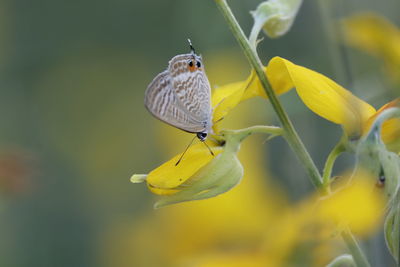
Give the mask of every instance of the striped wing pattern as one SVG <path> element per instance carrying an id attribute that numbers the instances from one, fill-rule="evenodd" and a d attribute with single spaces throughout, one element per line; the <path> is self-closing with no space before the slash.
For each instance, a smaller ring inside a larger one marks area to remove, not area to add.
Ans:
<path id="1" fill-rule="evenodd" d="M 206 131 L 204 123 L 191 115 L 179 101 L 173 86 L 173 82 L 169 71 L 166 70 L 155 77 L 148 87 L 145 93 L 145 106 L 155 117 L 166 123 L 185 131 L 194 133 Z"/>
<path id="2" fill-rule="evenodd" d="M 208 130 L 211 126 L 211 90 L 209 82 L 204 70 L 204 67 L 201 62 L 201 68 L 197 68 L 193 71 L 188 71 L 188 61 L 198 62 L 202 61 L 201 57 L 191 54 L 185 54 L 183 55 L 179 55 L 170 60 L 168 69 L 171 76 L 173 89 L 177 98 L 177 101 L 181 108 L 186 111 L 191 118 L 202 123 Z"/>

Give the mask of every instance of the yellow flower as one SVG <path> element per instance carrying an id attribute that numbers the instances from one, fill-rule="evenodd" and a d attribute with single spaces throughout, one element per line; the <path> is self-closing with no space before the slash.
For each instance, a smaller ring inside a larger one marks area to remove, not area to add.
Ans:
<path id="1" fill-rule="evenodd" d="M 351 46 L 363 50 L 372 55 L 383 60 L 387 67 L 393 78 L 400 79 L 399 71 L 400 65 L 400 30 L 383 16 L 380 16 L 371 12 L 365 12 L 349 17 L 343 21 L 343 29 L 345 41 Z"/>
<path id="2" fill-rule="evenodd" d="M 321 74 L 301 66 L 296 65 L 289 61 L 280 57 L 276 57 L 271 60 L 266 68 L 266 72 L 272 87 L 276 90 L 286 91 L 294 87 L 301 99 L 307 107 L 320 116 L 343 127 L 346 134 L 351 140 L 358 139 L 363 135 L 367 133 L 371 124 L 377 115 L 387 108 L 396 106 L 399 107 L 399 98 L 387 104 L 377 111 L 371 105 L 352 94 L 352 93 L 328 78 Z M 396 151 L 400 151 L 399 147 L 400 137 L 400 119 L 394 118 L 385 122 L 382 127 L 382 137 L 388 148 Z"/>
<path id="3" fill-rule="evenodd" d="M 150 190 L 155 194 L 166 197 L 155 205 L 162 206 L 183 201 L 207 198 L 226 192 L 240 181 L 243 171 L 242 167 L 236 156 L 240 143 L 242 139 L 227 134 L 215 137 L 219 142 L 208 141 L 214 153 L 214 158 L 203 144 L 198 144 L 191 147 L 186 154 L 184 160 L 176 167 L 176 163 L 181 155 L 178 155 L 146 175 L 135 175 L 131 177 L 131 182 L 141 182 L 146 181 Z M 305 105 L 318 115 L 343 127 L 346 134 L 350 140 L 357 140 L 367 133 L 375 118 L 384 110 L 391 107 L 399 106 L 399 99 L 390 102 L 377 111 L 371 105 L 360 99 L 333 81 L 321 74 L 301 66 L 296 65 L 285 59 L 276 56 L 269 63 L 265 70 L 271 84 L 277 94 L 285 93 L 294 87 Z M 242 101 L 256 96 L 267 97 L 259 80 L 254 72 L 245 81 L 229 84 L 215 89 L 212 97 L 214 130 L 219 135 L 218 122 L 223 118 L 236 106 Z M 393 118 L 383 123 L 381 135 L 388 148 L 395 151 L 400 151 L 400 118 Z"/>
<path id="4" fill-rule="evenodd" d="M 294 88 L 306 106 L 318 115 L 330 121 L 342 126 L 349 139 L 353 140 L 358 139 L 367 133 L 375 118 L 383 111 L 391 107 L 400 107 L 400 99 L 396 99 L 380 108 L 378 111 L 371 105 L 354 95 L 349 91 L 322 74 L 298 65 L 280 57 L 274 57 L 264 69 L 272 86 L 276 94 L 280 95 Z M 215 109 L 214 116 L 217 120 L 224 117 L 229 111 L 241 101 L 257 96 L 267 97 L 263 88 L 259 80 L 254 72 L 244 81 L 226 85 L 216 90 L 213 97 L 213 103 L 217 108 Z M 390 150 L 400 152 L 400 119 L 392 118 L 383 123 L 381 135 L 383 140 Z M 229 98 L 225 99 L 227 92 L 230 92 Z"/>
<path id="5" fill-rule="evenodd" d="M 383 141 L 387 144 L 388 148 L 393 151 L 398 152 L 400 151 L 400 118 L 393 118 L 389 119 L 383 123 L 382 128 L 381 136 Z M 398 98 L 381 107 L 375 114 L 368 119 L 364 132 L 368 129 L 371 124 L 373 123 L 377 116 L 387 109 L 396 107 L 400 109 L 400 98 Z"/>
<path id="6" fill-rule="evenodd" d="M 244 81 L 228 84 L 224 86 L 218 88 L 214 91 L 212 99 L 213 106 L 215 106 L 214 113 L 214 121 L 217 122 L 223 118 L 237 105 L 241 102 L 254 97 L 259 96 L 267 99 L 267 96 L 255 72 L 256 71 L 252 71 L 249 77 Z M 280 84 L 277 84 L 276 88 L 274 88 L 276 94 L 280 95 L 290 90 L 292 88 L 285 86 L 280 86 Z M 214 129 L 217 130 L 218 123 L 214 125 Z"/>
<path id="7" fill-rule="evenodd" d="M 243 169 L 241 164 L 236 155 L 239 149 L 241 141 L 253 132 L 245 131 L 230 131 L 220 132 L 218 128 L 218 122 L 222 119 L 236 106 L 242 101 L 258 95 L 262 95 L 263 91 L 260 85 L 256 83 L 254 72 L 245 82 L 234 83 L 215 89 L 212 96 L 213 111 L 213 128 L 215 135 L 208 138 L 207 143 L 215 155 L 212 155 L 206 146 L 200 143 L 190 147 L 179 164 L 176 164 L 183 154 L 177 155 L 152 171 L 147 175 L 134 175 L 130 178 L 133 183 L 146 182 L 151 192 L 155 194 L 163 196 L 163 198 L 155 204 L 156 208 L 171 204 L 185 201 L 209 198 L 218 195 L 227 191 L 240 182 L 243 175 Z M 274 135 L 279 135 L 280 128 L 272 129 Z"/>

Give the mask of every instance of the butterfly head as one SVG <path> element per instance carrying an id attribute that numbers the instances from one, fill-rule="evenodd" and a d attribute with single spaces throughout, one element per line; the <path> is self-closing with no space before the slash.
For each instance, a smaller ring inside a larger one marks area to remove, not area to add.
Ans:
<path id="1" fill-rule="evenodd" d="M 187 69 L 191 72 L 193 72 L 197 70 L 202 70 L 202 61 L 201 57 L 194 54 L 192 54 L 192 55 L 187 61 Z"/>
<path id="2" fill-rule="evenodd" d="M 197 133 L 197 136 L 200 141 L 204 142 L 206 139 L 208 135 L 207 132 L 201 132 Z"/>
<path id="3" fill-rule="evenodd" d="M 175 56 L 169 63 L 169 70 L 172 76 L 176 76 L 182 73 L 188 73 L 193 74 L 197 72 L 198 71 L 204 71 L 204 68 L 201 56 L 191 53 L 187 54 L 186 54 Z"/>
<path id="4" fill-rule="evenodd" d="M 187 67 L 190 72 L 193 72 L 197 70 L 201 70 L 202 68 L 202 60 L 201 56 L 197 55 L 190 39 L 188 39 L 189 44 L 191 52 L 189 57 L 190 57 L 187 61 Z"/>

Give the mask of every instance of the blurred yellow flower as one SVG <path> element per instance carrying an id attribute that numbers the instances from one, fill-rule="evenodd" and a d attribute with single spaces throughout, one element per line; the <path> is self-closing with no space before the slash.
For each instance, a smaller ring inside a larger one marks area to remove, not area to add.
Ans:
<path id="1" fill-rule="evenodd" d="M 364 51 L 383 60 L 384 61 L 389 72 L 395 80 L 399 81 L 400 77 L 399 73 L 400 65 L 400 29 L 393 24 L 384 17 L 370 12 L 364 12 L 349 17 L 343 21 L 343 30 L 346 43 L 354 47 Z"/>
<path id="2" fill-rule="evenodd" d="M 289 266 L 300 257 L 305 266 L 323 266 L 343 250 L 336 235 L 336 225 L 331 224 L 318 228 L 314 214 L 316 205 L 314 196 L 298 205 L 290 206 L 285 193 L 269 179 L 262 167 L 264 160 L 259 140 L 250 139 L 240 152 L 240 159 L 246 167 L 245 178 L 240 187 L 236 187 L 229 193 L 212 199 L 172 206 L 167 209 L 158 210 L 135 223 L 113 225 L 109 232 L 105 235 L 101 254 L 108 266 L 191 266 L 195 267 L 232 266 L 242 267 L 246 266 L 267 267 Z M 296 254 L 306 248 L 308 252 L 306 257 Z"/>
<path id="3" fill-rule="evenodd" d="M 344 179 L 346 183 L 351 178 L 351 182 L 347 185 L 343 185 L 341 182 L 341 187 L 334 193 L 328 197 L 320 200 L 318 203 L 317 214 L 321 222 L 328 223 L 332 222 L 343 227 L 349 227 L 356 235 L 365 236 L 371 234 L 377 229 L 382 221 L 386 201 L 383 192 L 376 187 L 376 178 L 369 173 L 361 170 L 349 178 L 350 174 Z"/>
<path id="4" fill-rule="evenodd" d="M 248 171 L 242 185 L 234 189 L 228 194 L 199 202 L 190 203 L 174 206 L 147 216 L 135 224 L 115 225 L 105 237 L 103 250 L 107 253 L 98 253 L 106 258 L 107 266 L 189 266 L 198 267 L 221 266 L 264 266 L 268 267 L 291 266 L 294 262 L 301 266 L 324 266 L 336 256 L 344 252 L 344 248 L 339 238 L 340 231 L 348 227 L 362 238 L 371 235 L 379 227 L 384 206 L 382 192 L 375 187 L 375 180 L 369 178 L 368 174 L 359 173 L 346 185 L 342 184 L 336 192 L 322 199 L 316 194 L 305 198 L 297 204 L 289 204 L 284 192 L 268 179 L 262 180 L 266 173 L 260 168 L 262 156 L 257 142 L 253 142 L 244 147 L 240 157 Z M 348 183 L 348 176 L 344 175 L 341 179 Z M 308 255 L 297 255 L 305 249 Z"/>

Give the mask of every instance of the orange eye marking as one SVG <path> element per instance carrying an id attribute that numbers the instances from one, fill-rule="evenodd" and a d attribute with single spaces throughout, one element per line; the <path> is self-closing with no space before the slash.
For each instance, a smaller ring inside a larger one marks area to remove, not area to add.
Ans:
<path id="1" fill-rule="evenodd" d="M 192 72 L 196 70 L 198 68 L 196 66 L 193 62 L 192 60 L 190 63 L 189 61 L 188 68 L 190 72 Z"/>

